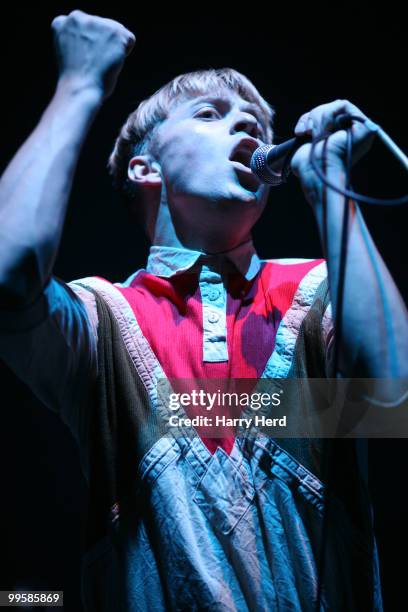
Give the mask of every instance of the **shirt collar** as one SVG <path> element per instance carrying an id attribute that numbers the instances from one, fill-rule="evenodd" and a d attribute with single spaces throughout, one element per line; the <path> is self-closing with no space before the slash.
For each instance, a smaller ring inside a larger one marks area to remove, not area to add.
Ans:
<path id="1" fill-rule="evenodd" d="M 260 261 L 253 245 L 252 239 L 229 251 L 215 255 L 211 255 L 190 249 L 162 246 L 151 246 L 146 268 L 146 272 L 159 276 L 167 278 L 180 274 L 193 268 L 200 258 L 204 261 L 217 263 L 226 260 L 233 263 L 240 273 L 244 276 L 246 280 L 251 281 L 260 270 Z"/>

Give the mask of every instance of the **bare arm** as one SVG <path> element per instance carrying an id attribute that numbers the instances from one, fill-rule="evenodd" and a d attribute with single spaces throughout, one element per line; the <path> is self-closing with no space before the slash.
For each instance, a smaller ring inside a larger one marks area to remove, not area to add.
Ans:
<path id="1" fill-rule="evenodd" d="M 408 377 L 408 322 L 407 311 L 396 286 L 369 233 L 361 214 L 353 202 L 349 202 L 348 244 L 342 313 L 342 340 L 339 357 L 339 370 L 343 377 L 400 378 Z M 344 204 L 344 197 L 329 188 L 325 189 L 309 164 L 310 145 L 306 145 L 297 152 L 292 161 L 292 166 L 300 178 L 304 192 L 314 211 L 321 239 L 327 260 L 330 290 L 334 320 L 337 308 L 340 254 Z M 314 136 L 330 128 L 330 124 L 336 114 L 347 112 L 364 117 L 358 109 L 347 101 L 339 101 L 320 106 L 301 118 L 296 128 L 296 134 L 308 133 Z M 344 163 L 346 136 L 343 130 L 330 136 L 326 156 L 328 180 L 340 187 L 345 187 L 345 167 Z M 354 156 L 360 156 L 366 152 L 371 144 L 372 136 L 361 123 L 353 124 Z"/>
<path id="2" fill-rule="evenodd" d="M 58 16 L 52 23 L 59 63 L 59 78 L 54 96 L 34 131 L 17 153 L 2 176 L 0 183 L 0 306 L 11 307 L 29 304 L 37 298 L 51 275 L 60 240 L 76 164 L 88 130 L 103 101 L 113 90 L 127 53 L 133 46 L 134 36 L 120 24 L 111 20 L 88 15 L 79 11 L 75 11 L 68 16 Z"/>

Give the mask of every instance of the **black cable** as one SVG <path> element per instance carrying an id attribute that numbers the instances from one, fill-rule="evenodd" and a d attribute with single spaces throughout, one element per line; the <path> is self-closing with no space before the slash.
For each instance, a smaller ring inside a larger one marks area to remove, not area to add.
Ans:
<path id="1" fill-rule="evenodd" d="M 343 319 L 342 315 L 343 307 L 345 277 L 348 237 L 349 213 L 350 202 L 347 198 L 344 203 L 342 231 L 341 234 L 340 259 L 339 264 L 336 306 L 335 325 L 335 333 L 336 335 L 334 347 L 334 371 L 336 378 L 339 372 L 339 349 L 342 337 Z M 351 161 L 352 153 L 352 134 L 351 129 L 347 129 L 347 145 L 346 168 L 346 191 L 350 188 Z"/>
<path id="2" fill-rule="evenodd" d="M 326 188 L 330 188 L 345 196 L 341 237 L 340 255 L 335 320 L 335 337 L 333 366 L 335 377 L 339 378 L 339 361 L 343 324 L 343 304 L 347 251 L 350 198 L 373 204 L 397 205 L 408 202 L 408 196 L 391 200 L 382 200 L 359 195 L 353 191 L 350 183 L 352 159 L 352 133 L 351 123 L 347 130 L 347 144 L 345 168 L 346 189 L 339 188 L 327 180 L 325 173 L 325 157 L 327 142 L 329 134 L 324 134 L 313 141 L 310 156 L 311 164 Z M 328 439 L 324 439 L 322 447 L 322 477 L 325 487 L 325 501 L 323 512 L 322 536 L 320 547 L 320 556 L 318 560 L 316 606 L 316 612 L 320 612 L 322 601 L 329 523 L 330 500 L 333 493 L 334 460 L 335 456 L 333 443 Z M 370 258 L 375 270 L 377 280 L 385 305 L 388 310 L 388 305 L 377 265 L 368 241 L 367 232 L 363 226 L 360 218 L 361 212 L 355 203 L 357 217 Z M 315 155 L 316 145 L 323 140 L 323 171 L 318 165 Z M 389 325 L 387 331 L 387 339 L 391 347 L 390 355 L 393 362 L 393 328 Z M 372 520 L 370 522 L 371 544 L 370 550 L 374 550 L 374 534 Z M 359 117 L 349 117 L 359 121 L 365 121 Z M 323 198 L 325 207 L 327 198 Z M 392 363 L 394 373 L 396 366 Z"/>
<path id="3" fill-rule="evenodd" d="M 325 488 L 325 503 L 323 511 L 323 520 L 320 550 L 320 556 L 318 560 L 318 577 L 316 603 L 316 612 L 320 612 L 321 600 L 322 596 L 329 524 L 329 503 L 333 488 L 334 452 L 332 441 L 324 438 L 322 448 L 322 478 Z M 348 237 L 349 213 L 350 200 L 346 199 L 344 203 L 343 217 L 340 248 L 340 255 L 336 301 L 335 326 L 335 339 L 334 348 L 333 367 L 336 378 L 339 372 L 339 348 L 341 344 L 343 317 L 342 317 Z M 350 127 L 347 131 L 347 147 L 345 171 L 346 173 L 346 189 L 348 190 L 350 186 L 350 181 L 352 158 L 352 133 Z M 323 145 L 323 163 L 325 166 L 325 151 L 327 144 L 327 136 Z M 324 206 L 327 206 L 327 198 L 324 196 Z M 325 180 L 325 185 L 327 189 L 327 183 Z"/>
<path id="4" fill-rule="evenodd" d="M 376 205 L 385 205 L 389 206 L 407 204 L 408 202 L 408 195 L 397 198 L 387 199 L 374 198 L 370 196 L 366 196 L 353 191 L 349 184 L 347 188 L 343 189 L 335 185 L 329 181 L 322 171 L 317 162 L 316 155 L 316 147 L 318 143 L 328 138 L 330 134 L 328 133 L 324 133 L 312 141 L 311 145 L 310 162 L 316 173 L 325 185 L 344 196 L 364 203 Z M 349 115 L 350 120 L 354 120 L 364 123 L 365 119 L 355 115 Z"/>
<path id="5" fill-rule="evenodd" d="M 327 528 L 328 520 L 328 484 L 330 479 L 332 459 L 332 446 L 329 440 L 324 438 L 322 444 L 322 460 L 321 479 L 324 484 L 324 501 L 322 523 L 321 540 L 319 548 L 320 552 L 317 562 L 318 563 L 317 574 L 316 612 L 320 612 L 324 578 L 324 571 L 326 555 L 326 543 L 328 527 Z M 323 190 L 323 205 L 324 229 L 326 234 L 327 194 L 326 195 L 327 187 L 324 183 Z M 324 172 L 325 170 L 327 139 L 323 143 L 322 161 Z M 327 258 L 327 237 L 325 236 L 323 247 L 325 252 L 324 254 Z"/>

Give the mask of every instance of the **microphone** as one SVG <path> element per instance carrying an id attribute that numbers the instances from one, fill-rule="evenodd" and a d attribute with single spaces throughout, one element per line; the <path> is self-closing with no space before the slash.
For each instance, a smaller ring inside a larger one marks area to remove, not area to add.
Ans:
<path id="1" fill-rule="evenodd" d="M 311 141 L 312 137 L 308 135 L 299 136 L 277 145 L 264 145 L 256 149 L 253 154 L 251 159 L 250 166 L 253 173 L 263 182 L 274 186 L 279 185 L 285 182 L 290 172 L 290 161 L 298 148 L 304 144 Z M 334 127 L 333 131 L 350 127 L 352 123 L 352 118 L 347 114 L 340 114 L 334 121 Z"/>

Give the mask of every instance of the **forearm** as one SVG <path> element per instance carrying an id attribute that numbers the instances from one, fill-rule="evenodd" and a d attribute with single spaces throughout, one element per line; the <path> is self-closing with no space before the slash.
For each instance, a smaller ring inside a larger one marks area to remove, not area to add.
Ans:
<path id="1" fill-rule="evenodd" d="M 59 245 L 75 168 L 84 139 L 101 103 L 101 93 L 91 88 L 79 89 L 67 81 L 60 80 L 53 98 L 36 128 L 11 161 L 0 181 L 0 278 L 1 300 L 9 304 L 25 304 L 35 300 L 50 276 Z"/>
<path id="2" fill-rule="evenodd" d="M 339 371 L 345 377 L 390 378 L 408 377 L 408 361 L 407 357 L 408 337 L 408 321 L 406 308 L 395 284 L 373 242 L 360 212 L 356 208 L 353 202 L 349 203 L 348 235 L 342 306 L 341 311 L 341 342 L 339 346 Z M 321 181 L 309 181 L 305 193 L 314 210 L 327 262 L 333 317 L 335 322 L 338 307 L 341 245 L 345 197 L 328 188 L 324 188 Z M 345 175 L 342 167 L 330 166 L 328 170 L 328 179 L 341 187 L 345 187 Z"/>

